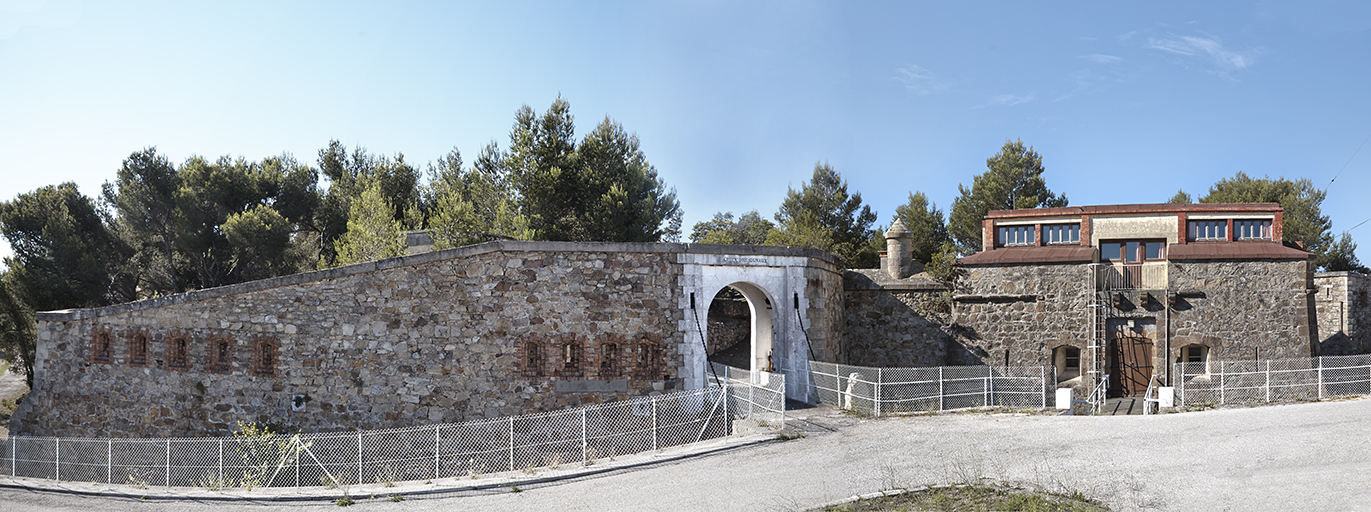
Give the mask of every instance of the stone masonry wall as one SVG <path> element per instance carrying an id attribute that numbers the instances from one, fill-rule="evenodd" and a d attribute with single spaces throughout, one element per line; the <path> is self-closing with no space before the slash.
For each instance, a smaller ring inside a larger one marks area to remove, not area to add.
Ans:
<path id="1" fill-rule="evenodd" d="M 1181 294 L 1171 309 L 1170 325 L 1172 354 L 1165 360 L 1175 363 L 1180 356 L 1180 348 L 1196 343 L 1208 347 L 1210 361 L 1294 358 L 1306 358 L 1314 355 L 1317 326 L 1312 296 L 1309 292 L 1312 282 L 1309 261 L 1206 261 L 1202 262 L 1172 262 L 1169 273 L 1170 289 Z M 1196 297 L 1190 292 L 1201 292 L 1202 296 Z"/>
<path id="2" fill-rule="evenodd" d="M 1085 350 L 1092 338 L 1089 306 L 1093 298 L 1088 266 L 1083 264 L 1044 264 L 966 268 L 966 273 L 956 284 L 957 303 L 954 319 L 964 337 L 961 353 L 949 354 L 949 364 L 979 364 L 1006 365 L 1006 352 L 1009 366 L 1051 366 L 1052 351 L 1058 346 L 1072 346 Z"/>
<path id="3" fill-rule="evenodd" d="M 1326 356 L 1361 354 L 1371 353 L 1371 276 L 1354 272 L 1328 272 L 1315 275 L 1316 301 L 1318 316 L 1318 331 L 1320 336 L 1319 353 Z"/>
<path id="4" fill-rule="evenodd" d="M 845 302 L 844 357 L 845 364 L 881 367 L 927 367 L 948 365 L 948 349 L 959 345 L 951 328 L 951 304 L 946 287 L 938 283 L 917 278 L 900 280 L 890 279 L 883 271 L 849 270 L 844 279 Z"/>
<path id="5" fill-rule="evenodd" d="M 674 305 L 679 267 L 667 251 L 490 250 L 499 243 L 410 257 L 400 266 L 392 260 L 328 271 L 319 280 L 307 274 L 239 285 L 234 293 L 212 290 L 95 310 L 77 310 L 68 321 L 59 312 L 40 315 L 39 384 L 26 402 L 27 411 L 42 411 L 19 423 L 24 434 L 73 436 L 194 436 L 227 434 L 241 421 L 275 421 L 298 425 L 311 431 L 392 427 L 526 413 L 679 388 L 681 312 Z M 105 363 L 91 351 L 101 332 L 113 337 L 111 358 Z M 135 337 L 146 336 L 148 354 L 142 366 L 133 357 Z M 178 362 L 176 339 L 189 341 L 183 369 Z M 216 339 L 229 341 L 228 361 L 221 361 Z M 292 411 L 292 396 L 305 399 L 303 411 Z M 257 368 L 264 356 L 273 367 L 269 373 Z M 619 350 L 616 358 L 602 352 L 610 343 Z M 572 365 L 563 360 L 567 351 L 575 353 Z M 263 356 L 263 345 L 277 353 Z"/>

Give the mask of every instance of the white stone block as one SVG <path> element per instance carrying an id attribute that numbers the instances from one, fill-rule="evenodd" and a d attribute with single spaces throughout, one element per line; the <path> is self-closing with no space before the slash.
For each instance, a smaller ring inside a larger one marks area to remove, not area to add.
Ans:
<path id="1" fill-rule="evenodd" d="M 1159 407 L 1175 407 L 1175 387 L 1158 387 L 1158 395 Z"/>
<path id="2" fill-rule="evenodd" d="M 1066 410 L 1071 409 L 1073 397 L 1074 388 L 1067 387 L 1065 388 L 1058 388 L 1056 391 L 1055 403 L 1058 410 Z"/>

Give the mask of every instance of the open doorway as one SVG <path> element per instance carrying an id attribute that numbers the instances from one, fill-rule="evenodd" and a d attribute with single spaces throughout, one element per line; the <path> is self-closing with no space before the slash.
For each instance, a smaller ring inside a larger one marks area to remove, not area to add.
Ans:
<path id="1" fill-rule="evenodd" d="M 708 361 L 718 363 L 737 368 L 758 371 L 775 371 L 776 363 L 772 348 L 772 305 L 765 293 L 757 286 L 742 282 L 737 282 L 724 287 L 715 295 L 708 309 L 706 342 Z"/>

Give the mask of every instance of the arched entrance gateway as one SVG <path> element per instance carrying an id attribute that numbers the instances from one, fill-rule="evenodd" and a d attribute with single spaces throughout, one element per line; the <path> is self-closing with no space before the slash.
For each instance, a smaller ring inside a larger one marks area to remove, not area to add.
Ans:
<path id="1" fill-rule="evenodd" d="M 830 333 L 816 333 L 811 309 L 830 309 L 837 304 L 818 306 L 825 283 L 836 278 L 836 286 L 841 286 L 840 275 L 809 256 L 757 254 L 713 254 L 697 252 L 696 248 L 683 254 L 682 299 L 686 339 L 683 349 L 686 369 L 682 376 L 686 389 L 703 388 L 707 371 L 710 304 L 723 289 L 730 288 L 745 298 L 751 325 L 747 341 L 747 369 L 785 374 L 787 399 L 813 403 L 817 398 L 810 382 L 809 357 L 834 357 Z M 831 321 L 820 322 L 826 331 Z M 719 246 L 737 250 L 743 247 Z"/>

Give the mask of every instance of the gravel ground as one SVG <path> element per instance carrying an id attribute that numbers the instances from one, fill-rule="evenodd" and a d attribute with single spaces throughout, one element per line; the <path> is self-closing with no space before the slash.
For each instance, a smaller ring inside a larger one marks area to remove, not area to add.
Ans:
<path id="1" fill-rule="evenodd" d="M 1031 485 L 1055 491 L 1079 491 L 1118 510 L 1354 510 L 1371 508 L 1371 399 L 1151 416 L 1081 417 L 958 414 L 865 420 L 838 415 L 817 415 L 811 422 L 836 428 L 832 431 L 814 427 L 806 438 L 751 446 L 620 473 L 529 487 L 517 493 L 503 491 L 400 502 L 359 499 L 353 510 L 618 511 L 685 511 L 708 510 L 771 511 L 805 510 L 846 497 L 886 489 L 982 479 Z M 265 510 L 334 507 L 333 503 L 276 504 L 250 501 L 232 503 L 164 502 L 74 496 L 0 488 L 0 511 L 118 509 L 137 511 L 228 509 Z"/>

